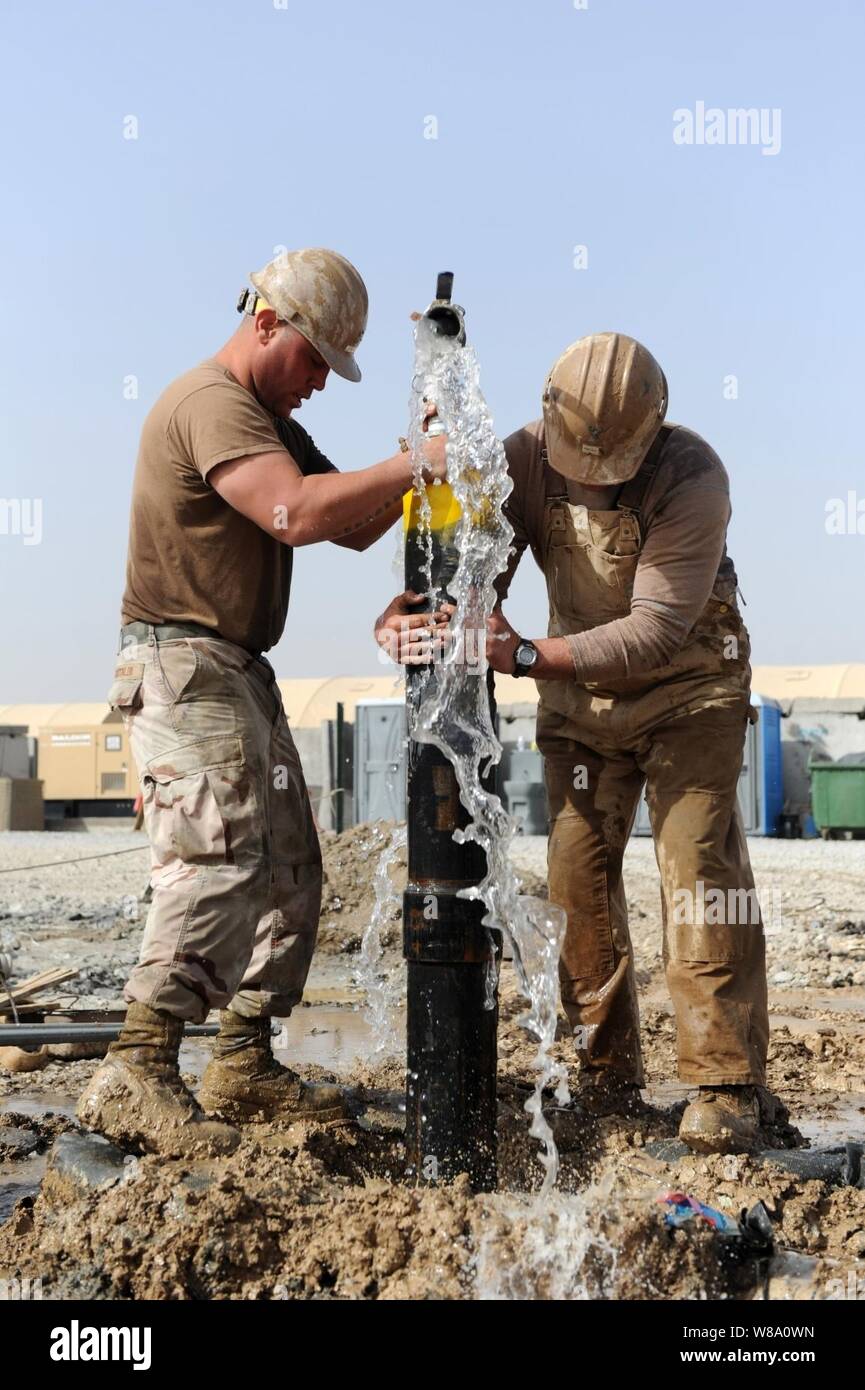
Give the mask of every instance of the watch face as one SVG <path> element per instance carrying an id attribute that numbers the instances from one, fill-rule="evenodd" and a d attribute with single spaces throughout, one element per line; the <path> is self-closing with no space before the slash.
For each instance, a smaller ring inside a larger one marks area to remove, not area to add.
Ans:
<path id="1" fill-rule="evenodd" d="M 518 645 L 515 652 L 515 658 L 517 665 L 526 668 L 532 667 L 536 662 L 538 653 L 536 648 L 527 642 L 523 642 Z"/>

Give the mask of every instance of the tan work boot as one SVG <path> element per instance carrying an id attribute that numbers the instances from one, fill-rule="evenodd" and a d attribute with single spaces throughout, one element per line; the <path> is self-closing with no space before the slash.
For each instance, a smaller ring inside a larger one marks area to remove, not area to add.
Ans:
<path id="1" fill-rule="evenodd" d="M 727 1086 L 701 1086 L 697 1098 L 690 1102 L 683 1115 L 679 1131 L 679 1138 L 695 1151 L 703 1153 L 742 1153 L 752 1151 L 756 1146 L 760 1122 L 760 1108 L 757 1090 L 755 1085 L 731 1085 Z"/>
<path id="2" fill-rule="evenodd" d="M 582 1068 L 573 1096 L 573 1104 L 596 1116 L 616 1115 L 633 1117 L 645 1114 L 648 1108 L 641 1096 L 641 1089 L 638 1083 L 606 1067 Z"/>
<path id="3" fill-rule="evenodd" d="M 146 1152 L 178 1156 L 198 1152 L 229 1153 L 239 1144 L 240 1134 L 228 1125 L 208 1120 L 179 1075 L 178 1056 L 184 1021 L 140 1003 L 131 1003 L 119 1038 L 110 1047 L 105 1061 L 96 1072 L 79 1101 L 77 1116 L 84 1126 L 122 1144 L 135 1144 Z"/>
<path id="4" fill-rule="evenodd" d="M 214 1045 L 214 1056 L 205 1071 L 199 1091 L 199 1100 L 207 1113 L 217 1113 L 233 1123 L 253 1119 L 282 1121 L 309 1120 L 325 1123 L 349 1119 L 342 1090 L 336 1085 L 306 1083 L 293 1071 L 277 1062 L 271 1051 L 271 1020 L 267 1017 L 244 1017 L 229 1009 L 220 1012 L 220 1030 Z"/>

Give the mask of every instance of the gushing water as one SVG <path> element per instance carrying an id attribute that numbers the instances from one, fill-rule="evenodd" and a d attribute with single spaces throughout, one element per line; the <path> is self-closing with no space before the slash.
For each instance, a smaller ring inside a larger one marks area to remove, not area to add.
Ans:
<path id="1" fill-rule="evenodd" d="M 502 510 L 512 486 L 503 449 L 480 388 L 478 360 L 472 348 L 438 334 L 424 317 L 416 324 L 410 435 L 416 488 L 421 497 L 419 531 L 431 557 L 429 497 L 423 480 L 425 399 L 433 401 L 447 433 L 448 482 L 462 510 L 456 533 L 459 564 L 448 588 L 456 606 L 444 655 L 425 669 L 425 677 L 414 684 L 409 706 L 409 734 L 415 741 L 436 745 L 452 764 L 470 824 L 454 838 L 478 843 L 486 854 L 487 874 L 478 886 L 461 890 L 460 896 L 484 901 L 484 926 L 502 931 L 510 941 L 519 984 L 530 1005 L 522 1022 L 539 1041 L 534 1093 L 525 1106 L 531 1117 L 530 1133 L 540 1141 L 545 1194 L 557 1180 L 558 1158 L 551 1130 L 542 1112 L 542 1092 L 552 1085 L 560 1105 L 569 1100 L 565 1068 L 549 1056 L 556 1028 L 557 968 L 567 918 L 561 908 L 520 894 L 520 883 L 508 853 L 515 826 L 498 796 L 484 788 L 483 780 L 503 751 L 495 733 L 487 688 L 486 623 L 496 604 L 495 579 L 506 567 L 514 532 Z M 490 980 L 488 1006 L 493 1007 L 495 977 Z M 430 593 L 435 606 L 445 595 Z"/>
<path id="2" fill-rule="evenodd" d="M 380 855 L 373 881 L 375 900 L 372 914 L 363 935 L 355 981 L 366 993 L 373 1056 L 398 1052 L 401 1043 L 396 1033 L 395 1015 L 402 998 L 403 971 L 386 973 L 383 967 L 382 933 L 401 905 L 402 895 L 392 880 L 391 869 L 407 842 L 407 827 L 403 825 L 394 828 L 389 842 Z"/>
<path id="3" fill-rule="evenodd" d="M 616 1244 L 600 1228 L 599 1219 L 611 1197 L 611 1182 L 607 1179 L 579 1194 L 522 1195 L 502 1194 L 488 1199 L 490 1215 L 487 1233 L 481 1238 L 474 1261 L 473 1298 L 485 1301 L 593 1301 L 614 1296 L 618 1259 Z"/>

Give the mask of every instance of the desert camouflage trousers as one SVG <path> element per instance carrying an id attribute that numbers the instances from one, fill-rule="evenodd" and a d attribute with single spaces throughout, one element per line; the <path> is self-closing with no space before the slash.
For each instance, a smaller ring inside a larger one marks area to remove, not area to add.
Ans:
<path id="1" fill-rule="evenodd" d="M 145 825 L 150 840 L 152 897 L 139 958 L 126 987 L 124 997 L 197 1023 L 212 1009 L 229 1006 L 241 1014 L 286 1016 L 301 998 L 316 939 L 321 895 L 321 854 L 303 775 L 271 664 L 228 641 L 205 635 L 157 641 L 152 627 L 145 641 L 123 641 L 108 702 L 122 714 L 142 789 Z"/>
<path id="2" fill-rule="evenodd" d="M 696 682 L 657 687 L 634 697 L 606 696 L 573 687 L 566 709 L 540 708 L 537 741 L 544 758 L 550 817 L 549 897 L 568 911 L 568 929 L 559 967 L 563 1005 L 576 1034 L 579 1055 L 585 1066 L 610 1068 L 644 1085 L 634 964 L 621 868 L 644 781 L 660 875 L 664 966 L 677 1024 L 679 1077 L 690 1085 L 765 1084 L 768 1020 L 764 931 L 736 794 L 750 709 L 747 694 L 730 689 L 701 696 Z"/>

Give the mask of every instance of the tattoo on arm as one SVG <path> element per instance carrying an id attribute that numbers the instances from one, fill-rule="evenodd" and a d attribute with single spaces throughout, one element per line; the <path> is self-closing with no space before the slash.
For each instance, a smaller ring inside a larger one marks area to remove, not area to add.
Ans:
<path id="1" fill-rule="evenodd" d="M 364 528 L 371 524 L 397 504 L 402 502 L 403 495 L 407 489 L 401 488 L 398 492 L 381 504 L 378 508 L 363 519 L 353 523 L 334 535 L 332 539 L 338 540 Z"/>

